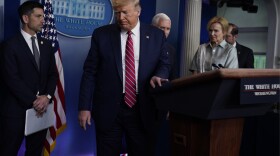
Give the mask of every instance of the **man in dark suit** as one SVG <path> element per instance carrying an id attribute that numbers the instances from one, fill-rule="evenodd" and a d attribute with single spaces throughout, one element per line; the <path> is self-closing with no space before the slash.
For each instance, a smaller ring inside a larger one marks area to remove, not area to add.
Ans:
<path id="1" fill-rule="evenodd" d="M 141 23 L 139 20 L 141 9 L 139 0 L 112 0 L 113 8 L 115 12 L 116 24 L 107 25 L 96 29 L 93 33 L 90 50 L 84 64 L 84 70 L 81 82 L 79 104 L 79 118 L 80 126 L 86 130 L 86 124 L 91 124 L 91 114 L 93 117 L 96 131 L 97 151 L 97 156 L 116 156 L 120 154 L 123 134 L 125 135 L 128 153 L 128 155 L 138 156 L 149 155 L 154 155 L 155 145 L 157 114 L 157 110 L 148 91 L 150 87 L 161 86 L 161 83 L 167 80 L 169 73 L 169 57 L 165 47 L 165 37 L 163 32 L 155 27 Z M 132 82 L 133 89 L 136 82 L 136 91 L 126 86 Z M 129 59 L 132 49 L 134 53 L 134 58 Z M 135 71 L 135 75 L 129 73 Z M 134 68 L 127 68 L 132 65 Z M 136 99 L 129 97 L 135 97 L 136 92 Z M 131 44 L 131 37 L 133 41 Z"/>
<path id="2" fill-rule="evenodd" d="M 157 148 L 157 155 L 170 155 L 170 129 L 169 122 L 168 117 L 169 119 L 169 113 L 166 111 L 162 111 L 161 114 L 165 120 L 162 121 L 158 137 Z M 164 13 L 158 13 L 153 17 L 152 21 L 152 25 L 162 30 L 167 39 L 170 33 L 172 23 L 170 18 Z M 169 78 L 169 80 L 172 80 L 178 78 L 178 70 L 176 54 L 176 49 L 168 42 L 167 41 L 166 48 L 170 56 L 170 60 L 171 68 Z"/>
<path id="3" fill-rule="evenodd" d="M 228 33 L 227 33 L 226 37 L 226 41 L 236 47 L 237 51 L 238 57 L 239 68 L 254 68 L 254 57 L 252 49 L 249 48 L 240 44 L 237 42 L 238 34 L 238 28 L 235 24 L 231 23 L 229 23 Z"/>
<path id="4" fill-rule="evenodd" d="M 5 42 L 4 46 L 1 71 L 5 87 L 4 92 L 4 98 L 1 102 L 0 109 L 1 138 L 0 145 L 0 156 L 16 156 L 19 149 L 24 138 L 25 120 L 26 109 L 34 108 L 38 116 L 43 116 L 55 90 L 57 78 L 57 72 L 55 66 L 54 50 L 52 47 L 50 42 L 41 38 L 36 33 L 41 31 L 44 21 L 43 5 L 37 2 L 31 1 L 26 1 L 17 9 L 22 23 L 22 28 L 19 34 Z M 47 129 L 25 136 L 26 144 L 25 156 L 37 156 L 41 155 L 46 135 Z M 33 43 L 31 37 L 36 37 Z"/>
<path id="5" fill-rule="evenodd" d="M 255 156 L 256 154 L 256 146 L 257 126 L 257 118 L 255 117 L 248 117 L 246 118 L 245 119 L 244 126 L 242 136 L 242 138 L 240 150 L 240 156 Z M 231 44 L 236 47 L 238 55 L 239 68 L 254 68 L 254 58 L 252 49 L 251 49 L 240 44 L 236 41 L 238 36 L 238 28 L 235 24 L 231 23 L 229 23 L 228 33 L 226 37 L 227 42 Z"/>
<path id="6" fill-rule="evenodd" d="M 170 33 L 171 27 L 171 20 L 166 14 L 162 13 L 159 13 L 155 15 L 152 20 L 152 25 L 157 27 L 162 30 L 163 30 L 166 37 L 167 39 Z M 178 74 L 178 68 L 176 58 L 177 60 L 176 49 L 168 42 L 167 41 L 166 48 L 169 53 L 170 57 L 170 60 L 171 68 L 170 73 L 169 80 L 171 80 L 175 79 L 179 77 Z"/>

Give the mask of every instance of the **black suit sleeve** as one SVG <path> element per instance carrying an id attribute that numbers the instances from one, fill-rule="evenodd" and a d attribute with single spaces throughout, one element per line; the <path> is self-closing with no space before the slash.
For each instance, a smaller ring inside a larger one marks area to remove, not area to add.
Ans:
<path id="1" fill-rule="evenodd" d="M 238 43 L 237 42 L 236 47 L 238 54 L 239 68 L 254 68 L 254 57 L 253 50 L 249 48 Z"/>
<path id="2" fill-rule="evenodd" d="M 170 59 L 171 69 L 169 77 L 169 80 L 173 80 L 179 77 L 178 74 L 178 69 L 177 58 L 176 49 L 169 43 L 167 43 L 167 49 L 170 54 L 170 58 L 169 56 Z"/>
<path id="3" fill-rule="evenodd" d="M 55 59 L 55 54 L 54 56 L 55 52 L 53 48 L 51 51 L 47 51 L 50 52 L 49 62 L 49 66 L 47 74 L 47 80 L 46 91 L 45 95 L 49 94 L 50 95 L 53 97 L 56 87 L 56 85 L 58 78 L 58 72 L 64 72 L 62 71 L 57 71 Z M 51 48 L 51 45 L 50 46 Z"/>

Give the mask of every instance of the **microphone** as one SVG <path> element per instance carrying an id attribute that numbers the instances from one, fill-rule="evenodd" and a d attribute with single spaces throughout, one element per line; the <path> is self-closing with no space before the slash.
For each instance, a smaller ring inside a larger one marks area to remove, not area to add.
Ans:
<path id="1" fill-rule="evenodd" d="M 218 64 L 219 67 L 221 68 L 225 68 L 222 64 Z"/>
<path id="2" fill-rule="evenodd" d="M 219 69 L 221 68 L 214 63 L 212 63 L 212 66 L 218 69 Z"/>

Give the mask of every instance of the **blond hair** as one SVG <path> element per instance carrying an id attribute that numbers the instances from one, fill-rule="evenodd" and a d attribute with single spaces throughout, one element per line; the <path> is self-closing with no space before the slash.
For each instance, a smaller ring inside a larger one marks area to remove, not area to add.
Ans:
<path id="1" fill-rule="evenodd" d="M 209 31 L 212 24 L 217 23 L 221 24 L 222 27 L 222 31 L 225 33 L 227 33 L 229 25 L 229 22 L 223 17 L 216 16 L 212 18 L 211 18 L 207 25 L 207 30 Z"/>
<path id="2" fill-rule="evenodd" d="M 140 2 L 140 0 L 112 0 L 112 6 L 114 9 L 120 7 L 130 4 L 134 4 L 134 6 L 140 9 L 141 9 Z"/>

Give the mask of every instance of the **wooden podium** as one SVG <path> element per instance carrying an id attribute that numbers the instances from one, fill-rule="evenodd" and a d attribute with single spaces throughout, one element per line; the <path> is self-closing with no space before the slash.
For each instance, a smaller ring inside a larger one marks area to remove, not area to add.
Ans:
<path id="1" fill-rule="evenodd" d="M 274 69 L 220 69 L 212 71 L 177 79 L 160 87 L 153 90 L 155 102 L 158 108 L 164 110 L 168 110 L 170 114 L 172 156 L 238 156 L 241 142 L 243 126 L 243 117 L 262 115 L 268 111 L 274 103 L 279 102 L 280 82 L 280 70 Z"/>

